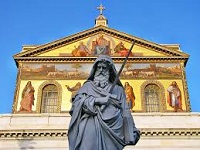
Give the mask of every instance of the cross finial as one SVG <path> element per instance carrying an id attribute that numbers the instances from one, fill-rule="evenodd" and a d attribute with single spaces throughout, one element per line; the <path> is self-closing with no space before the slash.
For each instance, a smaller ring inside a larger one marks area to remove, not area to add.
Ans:
<path id="1" fill-rule="evenodd" d="M 104 8 L 102 4 L 101 3 L 99 7 L 96 8 L 99 10 L 100 10 L 100 15 L 102 15 L 103 11 L 104 9 L 105 11 L 105 6 Z"/>

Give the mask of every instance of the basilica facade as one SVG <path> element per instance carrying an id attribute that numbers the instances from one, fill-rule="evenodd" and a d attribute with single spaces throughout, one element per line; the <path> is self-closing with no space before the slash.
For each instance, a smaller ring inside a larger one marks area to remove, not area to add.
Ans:
<path id="1" fill-rule="evenodd" d="M 95 20 L 95 26 L 87 30 L 41 45 L 25 45 L 19 53 L 13 56 L 18 70 L 15 93 L 13 104 L 12 114 L 8 115 L 2 115 L 0 118 L 0 149 L 65 149 L 68 147 L 67 138 L 67 131 L 70 118 L 69 111 L 71 107 L 72 98 L 87 79 L 95 59 L 100 55 L 107 55 L 111 56 L 115 64 L 117 70 L 119 70 L 133 42 L 136 42 L 126 64 L 120 76 L 120 78 L 125 90 L 128 105 L 134 118 L 136 125 L 141 131 L 141 139 L 138 144 L 134 149 L 185 149 L 198 149 L 200 141 L 200 113 L 191 113 L 191 109 L 189 97 L 185 70 L 189 55 L 181 51 L 180 44 L 158 44 L 108 27 L 108 19 L 103 14 L 101 5 L 99 15 Z M 128 147 L 125 149 L 131 149 L 134 147 Z"/>

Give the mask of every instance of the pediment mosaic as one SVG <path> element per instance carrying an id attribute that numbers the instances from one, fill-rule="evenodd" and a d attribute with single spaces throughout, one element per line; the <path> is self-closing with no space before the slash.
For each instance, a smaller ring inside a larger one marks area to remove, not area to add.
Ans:
<path id="1" fill-rule="evenodd" d="M 115 57 L 124 57 L 127 53 L 132 44 L 134 40 L 136 43 L 131 53 L 130 57 L 141 57 L 152 56 L 161 57 L 166 56 L 177 57 L 181 56 L 182 57 L 188 57 L 188 54 L 181 52 L 181 50 L 176 50 L 166 45 L 161 44 L 157 44 L 131 35 L 103 26 L 99 26 L 90 29 L 58 40 L 42 45 L 29 48 L 23 48 L 23 51 L 15 55 L 15 59 L 18 59 L 20 57 L 29 57 L 31 56 L 38 57 L 90 57 L 97 56 L 101 54 L 106 54 Z"/>

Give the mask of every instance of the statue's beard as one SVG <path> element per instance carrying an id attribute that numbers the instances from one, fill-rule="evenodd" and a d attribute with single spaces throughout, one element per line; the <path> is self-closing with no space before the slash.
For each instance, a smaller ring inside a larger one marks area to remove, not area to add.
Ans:
<path id="1" fill-rule="evenodd" d="M 108 85 L 109 81 L 109 71 L 105 72 L 96 72 L 94 76 L 94 84 L 99 87 L 103 88 Z"/>

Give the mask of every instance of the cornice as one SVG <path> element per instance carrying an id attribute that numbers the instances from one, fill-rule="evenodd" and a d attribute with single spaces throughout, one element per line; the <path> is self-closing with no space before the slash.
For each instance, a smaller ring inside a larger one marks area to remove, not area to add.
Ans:
<path id="1" fill-rule="evenodd" d="M 93 62 L 95 61 L 97 57 L 15 57 L 15 60 L 18 62 L 84 62 Z M 184 62 L 188 60 L 188 57 L 157 57 L 151 56 L 145 57 L 145 56 L 143 57 L 130 57 L 129 56 L 128 61 L 137 62 L 145 61 L 154 62 L 152 61 L 160 62 L 177 61 L 175 62 L 183 61 L 185 61 Z M 123 62 L 125 58 L 126 57 L 112 57 L 113 61 L 116 62 Z"/>
<path id="2" fill-rule="evenodd" d="M 52 42 L 39 46 L 32 50 L 28 51 L 21 52 L 13 56 L 15 60 L 18 57 L 24 57 L 35 56 L 42 53 L 46 52 L 59 47 L 69 44 L 94 35 L 103 33 L 118 38 L 122 39 L 128 42 L 136 41 L 136 45 L 140 45 L 144 47 L 150 48 L 155 51 L 158 52 L 167 54 L 170 56 L 178 56 L 189 57 L 189 55 L 180 51 L 178 51 L 172 50 L 166 47 L 137 37 L 127 34 L 123 32 L 118 31 L 114 29 L 109 28 L 104 26 L 98 26 L 93 28 L 74 34 L 69 36 Z"/>

